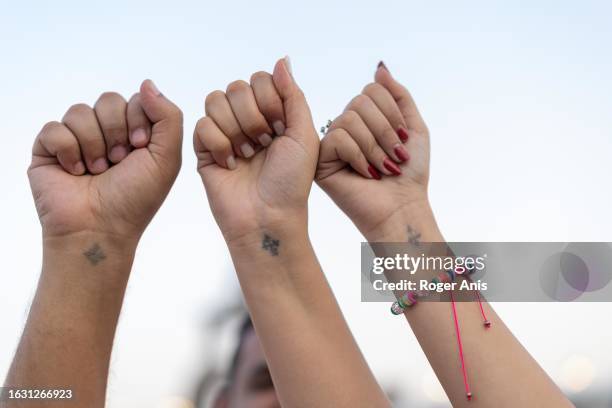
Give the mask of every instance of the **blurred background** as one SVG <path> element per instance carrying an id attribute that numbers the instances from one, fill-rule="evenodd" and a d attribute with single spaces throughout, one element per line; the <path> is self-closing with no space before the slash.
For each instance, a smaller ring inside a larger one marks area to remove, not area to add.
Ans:
<path id="1" fill-rule="evenodd" d="M 0 17 L 0 192 L 0 274 L 0 381 L 4 378 L 17 344 L 35 290 L 41 263 L 40 231 L 26 176 L 32 142 L 44 122 L 60 119 L 71 103 L 93 103 L 102 91 L 115 90 L 130 98 L 144 78 L 153 78 L 160 89 L 185 111 L 184 167 L 171 193 L 140 243 L 119 324 L 110 373 L 108 407 L 192 408 L 194 391 L 205 373 L 223 368 L 232 352 L 236 310 L 240 307 L 240 294 L 223 239 L 212 218 L 195 165 L 190 139 L 195 122 L 203 113 L 204 95 L 259 70 L 271 70 L 276 59 L 290 54 L 295 75 L 308 97 L 317 128 L 336 115 L 371 79 L 380 59 L 411 90 L 432 132 L 432 149 L 430 197 L 442 231 L 449 241 L 612 241 L 612 191 L 610 187 L 612 140 L 612 3 L 604 1 L 488 1 L 384 2 L 192 1 L 59 1 L 49 2 L 3 2 Z M 310 202 L 310 232 L 317 254 L 356 338 L 377 377 L 396 398 L 396 406 L 441 407 L 450 405 L 405 320 L 390 315 L 387 304 L 360 303 L 360 233 L 315 185 Z M 612 303 L 501 303 L 493 305 L 524 345 L 579 407 L 612 407 Z"/>

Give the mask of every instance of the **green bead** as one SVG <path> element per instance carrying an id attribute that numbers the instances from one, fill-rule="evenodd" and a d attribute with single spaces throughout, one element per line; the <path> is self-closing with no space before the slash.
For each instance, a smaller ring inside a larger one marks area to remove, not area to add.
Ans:
<path id="1" fill-rule="evenodd" d="M 404 309 L 409 306 L 405 304 L 402 299 L 403 297 L 403 296 L 399 298 L 398 301 L 399 306 L 403 309 Z"/>

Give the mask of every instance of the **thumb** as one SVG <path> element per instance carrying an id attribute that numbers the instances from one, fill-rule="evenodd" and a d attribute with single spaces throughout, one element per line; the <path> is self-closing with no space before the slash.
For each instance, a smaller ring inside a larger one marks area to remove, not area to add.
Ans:
<path id="1" fill-rule="evenodd" d="M 407 89 L 394 78 L 384 63 L 385 62 L 380 61 L 375 74 L 375 81 L 388 90 L 396 102 L 401 112 L 405 119 L 409 129 L 413 129 L 422 132 L 426 132 L 427 127 L 419 112 L 415 102 Z"/>
<path id="2" fill-rule="evenodd" d="M 303 93 L 295 81 L 293 76 L 289 58 L 288 56 L 279 60 L 275 65 L 273 73 L 273 80 L 278 93 L 282 101 L 285 113 L 286 121 L 286 135 L 297 139 L 304 138 L 317 133 L 312 131 L 314 127 L 309 107 Z"/>
<path id="3" fill-rule="evenodd" d="M 180 157 L 182 145 L 183 119 L 181 110 L 173 103 L 162 94 L 151 80 L 147 79 L 141 84 L 140 91 L 142 108 L 152 124 L 152 129 L 149 149 L 155 154 L 159 154 L 165 157 Z"/>

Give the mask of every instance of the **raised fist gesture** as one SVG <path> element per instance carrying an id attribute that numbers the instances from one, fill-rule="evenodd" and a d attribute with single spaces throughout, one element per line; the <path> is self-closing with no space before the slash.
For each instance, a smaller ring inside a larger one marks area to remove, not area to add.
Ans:
<path id="1" fill-rule="evenodd" d="M 397 220 L 402 222 L 408 218 L 404 212 L 428 210 L 427 188 L 429 173 L 429 133 L 411 96 L 406 89 L 393 78 L 382 62 L 377 69 L 374 82 L 367 85 L 360 94 L 351 101 L 343 113 L 332 122 L 322 142 L 316 178 L 318 183 L 355 224 L 368 239 L 382 236 L 384 229 Z"/>
<path id="2" fill-rule="evenodd" d="M 45 236 L 56 236 L 88 231 L 133 239 L 138 238 L 167 195 L 181 165 L 182 113 L 176 106 L 160 93 L 152 82 L 148 80 L 143 82 L 140 91 L 127 102 L 117 93 L 103 93 L 92 108 L 84 104 L 73 105 L 66 113 L 61 122 L 49 122 L 42 129 L 33 146 L 32 161 L 28 173 L 36 206 Z"/>
<path id="3" fill-rule="evenodd" d="M 278 226 L 295 221 L 305 226 L 307 215 L 307 200 L 315 172 L 318 154 L 319 142 L 304 95 L 293 79 L 288 58 L 277 61 L 272 75 L 262 72 L 253 74 L 249 83 L 242 81 L 235 81 L 228 86 L 226 92 L 216 91 L 207 96 L 205 106 L 207 115 L 198 121 L 194 134 L 194 146 L 198 161 L 198 170 L 202 178 L 213 213 L 228 243 L 237 238 L 272 225 Z"/>

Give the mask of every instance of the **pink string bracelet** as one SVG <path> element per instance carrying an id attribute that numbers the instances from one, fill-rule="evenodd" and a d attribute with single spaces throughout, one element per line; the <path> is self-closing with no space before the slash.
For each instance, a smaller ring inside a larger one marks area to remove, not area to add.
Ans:
<path id="1" fill-rule="evenodd" d="M 456 335 L 464 385 L 467 400 L 471 401 L 473 396 L 471 392 L 467 372 L 463 350 L 458 316 L 452 291 L 449 291 L 450 295 L 454 325 Z M 418 300 L 418 292 L 406 292 L 398 298 L 398 300 L 392 304 L 391 309 L 392 314 L 397 315 L 404 313 L 407 308 L 416 304 Z M 430 281 L 433 283 L 441 283 L 453 282 L 458 274 L 453 270 L 448 270 L 441 273 Z M 491 328 L 491 323 L 486 316 L 479 293 L 475 290 L 475 298 L 478 302 L 480 311 L 483 319 L 483 324 L 486 329 Z M 469 277 L 475 269 L 467 270 L 466 279 L 470 279 Z"/>

